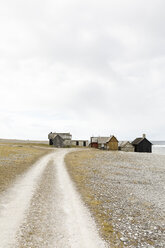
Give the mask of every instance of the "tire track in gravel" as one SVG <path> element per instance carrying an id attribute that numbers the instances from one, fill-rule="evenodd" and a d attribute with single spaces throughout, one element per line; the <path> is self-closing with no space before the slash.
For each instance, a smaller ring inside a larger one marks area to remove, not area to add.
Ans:
<path id="1" fill-rule="evenodd" d="M 32 198 L 30 206 L 26 214 L 26 216 L 17 234 L 17 243 L 15 246 L 18 248 L 24 247 L 25 248 L 33 247 L 34 248 L 38 248 L 53 247 L 55 234 L 58 235 L 54 231 L 56 228 L 58 221 L 54 217 L 57 210 L 56 202 L 57 194 L 56 190 L 55 185 L 56 176 L 55 167 L 52 160 L 50 160 L 41 177 L 36 189 L 35 193 Z"/>
<path id="2" fill-rule="evenodd" d="M 107 247 L 107 245 L 100 237 L 97 230 L 96 225 L 90 214 L 88 210 L 83 203 L 70 178 L 65 166 L 64 159 L 65 155 L 69 152 L 62 150 L 62 155 L 60 152 L 56 157 L 55 164 L 56 162 L 56 167 L 58 191 L 60 192 L 59 202 L 61 205 L 62 216 L 61 221 L 61 226 L 63 228 L 65 235 L 63 239 L 63 242 L 61 246 L 58 245 L 54 247 L 63 248 L 103 248 Z"/>
<path id="3" fill-rule="evenodd" d="M 5 208 L 5 214 L 0 214 L 0 223 L 11 210 L 11 214 L 7 217 L 8 229 L 4 232 L 2 237 L 0 232 L 0 240 L 4 240 L 0 244 L 0 248 L 72 248 L 102 248 L 107 247 L 104 241 L 99 237 L 94 220 L 91 217 L 89 212 L 84 205 L 75 189 L 66 169 L 64 162 L 64 158 L 67 153 L 74 150 L 68 149 L 59 149 L 54 153 L 44 158 L 44 166 L 43 162 L 34 166 L 37 172 L 30 170 L 21 181 L 14 186 L 15 190 L 10 192 L 11 198 Z M 14 215 L 12 221 L 12 228 L 10 228 L 10 219 Z M 17 206 L 16 214 L 13 213 Z M 0 230 L 4 227 L 0 224 Z M 19 198 L 21 194 L 23 198 Z M 18 205 L 20 201 L 21 206 Z M 13 202 L 11 205 L 10 200 Z M 13 204 L 14 208 L 11 208 Z"/>
<path id="4" fill-rule="evenodd" d="M 29 207 L 31 198 L 34 192 L 34 190 L 42 173 L 47 165 L 47 163 L 53 155 L 51 154 L 47 155 L 41 159 L 32 166 L 29 171 L 22 175 L 20 179 L 16 180 L 16 181 L 13 187 L 7 190 L 4 195 L 0 197 L 0 248 L 8 248 L 10 247 L 14 248 L 15 239 L 16 233 L 21 222 L 23 221 L 25 212 L 28 207 Z"/>

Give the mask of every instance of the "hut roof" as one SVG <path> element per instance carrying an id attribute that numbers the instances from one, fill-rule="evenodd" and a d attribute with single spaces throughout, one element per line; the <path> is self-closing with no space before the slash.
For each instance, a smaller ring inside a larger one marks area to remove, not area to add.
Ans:
<path id="1" fill-rule="evenodd" d="M 49 133 L 48 137 L 49 139 L 53 139 L 58 135 L 62 138 L 66 140 L 69 139 L 70 140 L 72 136 L 70 133 L 51 133 L 53 132 Z"/>
<path id="2" fill-rule="evenodd" d="M 108 137 L 91 137 L 91 141 L 92 143 L 105 144 L 111 140 L 113 138 L 111 137 L 115 137 L 112 135 Z"/>
<path id="3" fill-rule="evenodd" d="M 108 140 L 109 142 L 112 137 L 113 136 L 111 136 L 109 137 L 98 137 L 98 144 L 104 144 L 108 142 Z"/>
<path id="4" fill-rule="evenodd" d="M 141 143 L 142 141 L 146 139 L 148 142 L 152 144 L 150 141 L 145 138 L 136 138 L 132 143 L 133 145 L 137 145 Z"/>
<path id="5" fill-rule="evenodd" d="M 132 145 L 129 141 L 120 141 L 119 143 L 119 147 L 125 147 L 127 144 Z"/>
<path id="6" fill-rule="evenodd" d="M 134 145 L 136 145 L 140 143 L 144 138 L 137 138 L 131 143 Z"/>

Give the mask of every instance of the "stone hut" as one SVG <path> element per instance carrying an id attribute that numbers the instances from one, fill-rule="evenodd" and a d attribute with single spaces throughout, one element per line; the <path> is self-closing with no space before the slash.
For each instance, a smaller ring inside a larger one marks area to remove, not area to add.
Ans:
<path id="1" fill-rule="evenodd" d="M 120 141 L 118 146 L 120 151 L 130 152 L 134 152 L 134 146 L 128 141 Z"/>

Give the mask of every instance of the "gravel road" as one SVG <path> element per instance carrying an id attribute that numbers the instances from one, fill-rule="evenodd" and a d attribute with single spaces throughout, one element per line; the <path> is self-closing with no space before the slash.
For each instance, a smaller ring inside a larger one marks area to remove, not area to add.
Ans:
<path id="1" fill-rule="evenodd" d="M 100 238 L 94 221 L 89 212 L 82 202 L 72 183 L 64 164 L 64 158 L 67 153 L 74 150 L 68 149 L 59 149 L 45 156 L 31 167 L 28 172 L 19 178 L 12 187 L 7 189 L 3 194 L 0 194 L 0 248 L 51 248 L 88 248 L 107 247 L 106 243 Z"/>

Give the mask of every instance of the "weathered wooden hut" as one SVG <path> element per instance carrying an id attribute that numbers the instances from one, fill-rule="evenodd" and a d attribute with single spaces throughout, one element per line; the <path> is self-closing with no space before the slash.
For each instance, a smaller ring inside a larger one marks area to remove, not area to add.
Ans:
<path id="1" fill-rule="evenodd" d="M 48 137 L 49 141 L 49 145 L 52 145 L 56 147 L 64 147 L 71 146 L 71 142 L 72 136 L 70 133 L 51 133 L 53 132 L 49 133 Z"/>
<path id="2" fill-rule="evenodd" d="M 89 141 L 87 140 L 72 140 L 71 142 L 72 146 L 85 147 L 87 147 L 89 145 Z"/>
<path id="3" fill-rule="evenodd" d="M 147 138 L 146 140 L 146 136 L 144 134 L 142 138 L 136 138 L 132 143 L 133 147 L 134 145 L 135 151 L 136 152 L 142 152 L 151 153 L 152 151 L 152 144 Z"/>
<path id="4" fill-rule="evenodd" d="M 91 147 L 107 150 L 118 150 L 118 141 L 115 136 L 111 135 L 113 136 L 105 137 L 91 137 Z"/>
<path id="5" fill-rule="evenodd" d="M 134 146 L 128 141 L 120 141 L 118 147 L 120 151 L 130 152 L 134 152 Z"/>
<path id="6" fill-rule="evenodd" d="M 110 137 L 106 144 L 107 150 L 111 150 L 116 151 L 118 150 L 118 142 L 117 138 L 113 135 L 111 136 Z"/>

